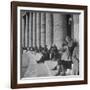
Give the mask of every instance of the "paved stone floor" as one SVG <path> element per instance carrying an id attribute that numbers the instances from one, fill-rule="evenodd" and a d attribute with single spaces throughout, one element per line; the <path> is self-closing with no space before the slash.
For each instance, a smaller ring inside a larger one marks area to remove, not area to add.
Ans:
<path id="1" fill-rule="evenodd" d="M 37 58 L 38 58 L 38 61 L 40 57 L 37 57 L 38 56 L 33 54 L 30 52 L 26 52 L 28 53 L 24 53 L 22 56 L 21 69 L 21 77 L 41 77 L 50 76 L 54 76 L 56 74 L 57 70 L 52 70 L 57 64 L 57 62 L 56 61 L 48 60 L 43 63 L 37 63 Z"/>
<path id="2" fill-rule="evenodd" d="M 54 76 L 57 72 L 57 70 L 52 70 L 57 64 L 57 62 L 53 61 L 46 61 L 43 63 L 35 64 L 31 65 L 30 63 L 30 67 L 29 65 L 24 75 L 24 77 L 41 77 L 50 76 Z"/>
<path id="3" fill-rule="evenodd" d="M 55 70 L 51 70 L 57 65 L 57 62 L 52 60 L 48 60 L 43 63 L 37 63 L 37 59 L 36 61 L 37 58 L 35 53 L 35 55 L 29 52 L 28 52 L 22 55 L 21 71 L 21 75 L 22 79 L 24 77 L 44 77 L 55 76 L 57 74 L 58 70 L 59 69 Z M 38 59 L 39 61 L 39 58 Z"/>

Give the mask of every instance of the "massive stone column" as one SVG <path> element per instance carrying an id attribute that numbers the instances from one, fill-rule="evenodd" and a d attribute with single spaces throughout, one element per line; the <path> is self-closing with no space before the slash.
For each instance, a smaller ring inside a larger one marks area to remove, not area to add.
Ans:
<path id="1" fill-rule="evenodd" d="M 42 12 L 41 15 L 41 46 L 44 47 L 46 42 L 46 37 L 45 36 L 46 32 L 46 28 L 45 17 L 45 13 Z"/>
<path id="2" fill-rule="evenodd" d="M 31 37 L 32 39 L 31 35 L 32 37 L 31 32 L 31 12 L 29 12 L 29 47 L 31 47 L 31 42 L 32 44 Z"/>
<path id="3" fill-rule="evenodd" d="M 36 40 L 37 36 L 37 26 L 36 28 L 37 24 L 36 26 L 37 22 L 36 11 L 35 13 L 35 48 L 37 45 L 37 38 Z"/>
<path id="4" fill-rule="evenodd" d="M 75 15 L 74 13 L 73 18 L 73 28 L 74 40 L 78 42 L 79 42 L 79 14 L 77 14 Z"/>
<path id="5" fill-rule="evenodd" d="M 50 47 L 53 43 L 53 14 L 51 13 L 46 13 L 46 44 L 48 47 L 49 49 Z"/>
<path id="6" fill-rule="evenodd" d="M 35 12 L 33 12 L 33 47 L 35 47 Z"/>
<path id="7" fill-rule="evenodd" d="M 23 41 L 22 40 L 23 46 L 24 47 L 29 47 L 29 13 L 28 12 L 23 16 L 22 21 L 22 39 Z"/>
<path id="8" fill-rule="evenodd" d="M 27 46 L 29 49 L 29 12 L 27 12 Z"/>
<path id="9" fill-rule="evenodd" d="M 58 47 L 56 48 L 60 48 L 62 44 L 64 39 L 65 39 L 67 31 L 67 27 L 66 24 L 67 26 L 66 19 L 66 15 L 59 13 L 55 13 L 53 14 L 54 22 L 54 44 Z"/>
<path id="10" fill-rule="evenodd" d="M 21 36 L 22 40 L 21 38 L 22 42 L 22 47 L 25 47 L 24 42 L 24 37 L 25 39 L 24 34 L 24 30 L 25 24 L 24 26 L 25 22 L 25 19 L 23 15 L 21 17 L 21 24 L 22 22 L 21 26 L 21 30 L 22 34 L 21 32 L 22 36 L 21 34 L 22 38 Z"/>
<path id="11" fill-rule="evenodd" d="M 44 30 L 44 47 L 46 44 L 46 13 L 44 13 L 44 21 L 45 25 Z"/>
<path id="12" fill-rule="evenodd" d="M 54 22 L 53 13 L 51 13 L 51 46 L 53 44 L 54 40 L 54 30 L 53 32 L 54 28 Z"/>
<path id="13" fill-rule="evenodd" d="M 31 35 L 30 33 L 31 37 L 31 47 L 33 47 L 33 12 L 31 12 Z"/>
<path id="14" fill-rule="evenodd" d="M 25 21 L 26 19 L 25 23 L 26 21 L 25 28 L 25 47 L 27 47 L 27 36 L 28 24 L 28 17 L 26 13 L 26 17 Z"/>
<path id="15" fill-rule="evenodd" d="M 39 47 L 41 44 L 41 13 L 39 13 Z"/>
<path id="16" fill-rule="evenodd" d="M 37 40 L 36 44 L 38 48 L 39 46 L 39 40 L 40 32 L 39 34 L 40 26 L 39 28 L 40 24 L 39 26 L 40 22 L 39 24 L 40 20 L 38 19 L 42 17 L 39 17 L 40 15 L 41 14 L 37 12 L 36 15 L 36 35 L 37 33 L 36 38 L 36 42 Z"/>

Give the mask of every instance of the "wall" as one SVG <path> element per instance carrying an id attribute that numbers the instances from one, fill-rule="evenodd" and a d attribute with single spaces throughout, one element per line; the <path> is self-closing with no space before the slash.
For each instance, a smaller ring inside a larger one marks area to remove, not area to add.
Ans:
<path id="1" fill-rule="evenodd" d="M 66 20 L 66 16 L 67 15 L 63 14 L 54 13 L 53 17 L 54 15 L 54 26 L 53 24 L 54 28 L 54 43 L 57 47 L 58 49 L 61 48 L 63 41 L 64 40 L 66 36 L 67 29 L 66 26 L 67 28 L 66 24 L 67 26 Z"/>
<path id="2" fill-rule="evenodd" d="M 74 40 L 78 42 L 79 42 L 79 25 L 80 27 L 79 22 L 79 15 L 73 15 L 73 18 L 74 22 L 73 20 L 74 26 L 73 24 L 74 36 Z"/>
<path id="3" fill-rule="evenodd" d="M 10 59 L 10 17 L 11 19 L 10 12 L 10 4 L 11 0 L 0 0 L 0 90 L 10 90 L 10 64 L 11 66 Z M 89 80 L 89 84 L 87 85 L 77 85 L 73 86 L 75 85 L 69 86 L 53 87 L 37 88 L 33 88 L 30 90 L 43 90 L 41 89 L 46 90 L 73 90 L 71 89 L 76 90 L 90 90 L 90 70 L 88 70 L 88 74 L 89 78 L 88 78 Z M 88 5 L 88 16 L 90 16 L 90 0 L 37 0 L 39 1 L 35 0 L 23 0 L 24 1 L 31 1 L 35 2 L 33 1 L 40 2 L 38 1 L 42 2 L 55 3 L 71 4 L 75 4 Z M 88 38 L 90 38 L 90 25 L 88 25 Z M 90 55 L 88 58 L 88 61 L 89 59 L 88 64 L 90 64 Z M 90 17 L 88 17 L 88 23 L 90 23 Z M 88 45 L 89 47 L 90 45 L 90 41 L 88 41 Z M 90 52 L 90 47 L 88 49 L 89 54 Z M 90 68 L 90 65 L 88 65 L 88 68 Z M 24 90 L 26 89 L 22 89 L 20 90 Z M 31 89 L 27 89 L 25 90 L 29 90 Z M 19 0 L 21 1 L 23 1 L 21 0 Z"/>

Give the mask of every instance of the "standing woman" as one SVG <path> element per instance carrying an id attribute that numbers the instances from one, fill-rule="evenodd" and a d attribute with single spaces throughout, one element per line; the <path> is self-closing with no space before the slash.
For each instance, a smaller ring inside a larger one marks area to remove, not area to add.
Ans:
<path id="1" fill-rule="evenodd" d="M 63 52 L 61 57 L 63 68 L 64 75 L 69 74 L 71 73 L 69 72 L 68 74 L 67 70 L 70 71 L 71 71 L 72 67 L 72 56 L 73 50 L 75 45 L 73 40 L 68 36 L 66 36 L 65 40 L 65 44 L 63 44 L 64 52 Z"/>
<path id="2" fill-rule="evenodd" d="M 77 45 L 74 49 L 72 57 L 73 66 L 72 70 L 72 74 L 75 75 L 79 75 L 79 45 Z"/>
<path id="3" fill-rule="evenodd" d="M 75 48 L 76 44 L 69 36 L 66 36 L 66 39 L 65 39 L 67 43 L 68 49 L 69 49 L 70 61 L 66 64 L 68 64 L 68 68 L 71 69 L 72 60 L 72 56 L 74 48 Z"/>

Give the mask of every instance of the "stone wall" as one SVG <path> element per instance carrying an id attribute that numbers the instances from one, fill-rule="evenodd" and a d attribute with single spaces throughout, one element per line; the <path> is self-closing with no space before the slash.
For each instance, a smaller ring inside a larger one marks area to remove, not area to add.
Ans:
<path id="1" fill-rule="evenodd" d="M 75 15 L 73 15 L 73 36 L 74 34 L 73 39 L 78 42 L 79 42 L 79 15 L 77 14 Z"/>

